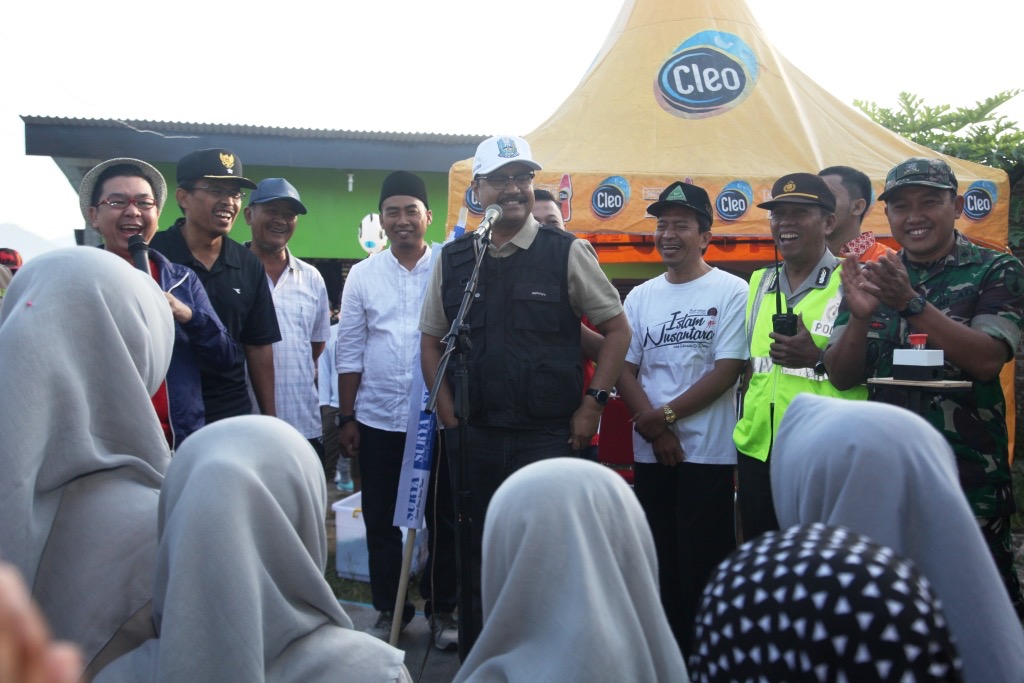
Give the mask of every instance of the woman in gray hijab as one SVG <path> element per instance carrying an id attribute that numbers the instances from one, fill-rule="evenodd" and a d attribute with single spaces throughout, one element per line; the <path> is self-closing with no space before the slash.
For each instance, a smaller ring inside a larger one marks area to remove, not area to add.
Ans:
<path id="1" fill-rule="evenodd" d="M 163 382 L 171 356 L 174 326 L 165 297 L 152 280 L 111 254 L 95 249 L 69 248 L 32 258 L 13 280 L 0 310 L 0 361 L 4 382 L 0 405 L 0 554 L 19 569 L 57 637 L 81 645 L 87 666 L 86 680 L 107 662 L 153 635 L 149 610 L 155 561 L 158 494 L 171 454 L 149 398 Z"/>
<path id="2" fill-rule="evenodd" d="M 532 683 L 578 681 L 627 681 L 631 683 L 688 682 L 685 665 L 658 596 L 657 562 L 652 536 L 639 502 L 620 476 L 600 464 L 573 458 L 555 458 L 526 466 L 509 477 L 497 491 L 488 508 L 484 528 L 482 576 L 483 629 L 455 679 L 455 683 L 495 681 Z"/>
<path id="3" fill-rule="evenodd" d="M 800 395 L 790 405 L 780 427 L 771 463 L 771 481 L 777 516 L 781 527 L 818 522 L 859 532 L 914 562 L 941 601 L 950 630 L 963 661 L 964 680 L 970 683 L 990 683 L 994 681 L 1024 681 L 1024 636 L 1008 595 L 960 487 L 952 450 L 939 432 L 917 415 L 891 405 Z"/>
<path id="4" fill-rule="evenodd" d="M 325 530 L 326 488 L 321 466 L 308 442 L 294 428 L 275 418 L 246 415 L 217 422 L 194 433 L 176 453 L 159 499 L 159 547 L 154 592 L 154 619 L 158 637 L 111 664 L 97 677 L 97 683 L 163 681 L 232 683 L 346 681 L 355 683 L 405 680 L 404 653 L 373 637 L 355 630 L 324 578 L 327 551 Z"/>

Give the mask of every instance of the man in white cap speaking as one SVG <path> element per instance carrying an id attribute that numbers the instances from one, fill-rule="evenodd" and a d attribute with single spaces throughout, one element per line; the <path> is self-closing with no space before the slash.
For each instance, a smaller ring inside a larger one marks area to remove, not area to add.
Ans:
<path id="1" fill-rule="evenodd" d="M 603 407 L 622 366 L 631 335 L 618 293 L 601 270 L 593 246 L 570 233 L 538 223 L 531 214 L 534 202 L 533 177 L 542 166 L 534 160 L 526 139 L 503 135 L 482 141 L 474 157 L 472 186 L 483 207 L 498 205 L 502 215 L 492 226 L 468 323 L 472 347 L 468 350 L 469 398 L 467 442 L 459 445 L 455 428 L 458 424 L 450 385 L 443 383 L 437 404 L 437 416 L 446 429 L 446 444 L 454 472 L 460 468 L 459 454 L 468 458 L 469 517 L 473 531 L 470 561 L 470 590 L 474 600 L 473 620 L 466 630 L 472 644 L 481 622 L 479 582 L 484 515 L 493 493 L 511 473 L 532 462 L 553 457 L 578 455 L 596 431 Z M 441 342 L 456 317 L 466 282 L 474 268 L 479 240 L 472 233 L 446 244 L 435 263 L 420 318 L 422 368 L 427 385 L 432 386 L 444 347 Z M 604 336 L 591 386 L 584 395 L 582 381 L 580 316 L 585 314 Z"/>

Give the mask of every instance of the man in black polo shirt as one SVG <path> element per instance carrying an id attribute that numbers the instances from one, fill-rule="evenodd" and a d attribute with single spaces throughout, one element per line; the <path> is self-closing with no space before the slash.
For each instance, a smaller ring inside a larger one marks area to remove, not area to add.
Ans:
<path id="1" fill-rule="evenodd" d="M 244 177 L 240 159 L 227 149 L 205 149 L 188 154 L 178 162 L 176 199 L 184 215 L 170 228 L 155 235 L 150 245 L 172 261 L 193 268 L 206 289 L 213 307 L 231 335 L 243 345 L 246 356 L 227 371 L 219 371 L 202 364 L 202 390 L 207 423 L 228 417 L 253 413 L 245 380 L 246 363 L 260 413 L 275 416 L 274 375 L 272 344 L 281 338 L 265 271 L 259 259 L 246 248 L 227 237 L 241 208 L 244 188 L 255 189 L 257 184 Z"/>

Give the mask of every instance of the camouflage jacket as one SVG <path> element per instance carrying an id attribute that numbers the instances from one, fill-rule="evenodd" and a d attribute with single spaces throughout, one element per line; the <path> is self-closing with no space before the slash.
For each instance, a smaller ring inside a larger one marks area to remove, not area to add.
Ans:
<path id="1" fill-rule="evenodd" d="M 1016 350 L 1021 335 L 1024 300 L 1024 266 L 1012 255 L 976 246 L 957 231 L 954 249 L 944 259 L 932 264 L 919 264 L 909 261 L 901 250 L 900 256 L 907 270 L 912 287 L 948 317 L 1004 341 L 1012 351 Z M 1012 513 L 1015 509 L 1010 479 L 1005 399 L 998 376 L 988 381 L 977 380 L 946 360 L 944 371 L 945 379 L 974 381 L 972 391 L 942 394 L 937 403 L 929 403 L 925 417 L 946 437 L 956 456 L 960 479 L 974 514 L 979 517 L 1001 517 Z M 881 305 L 868 324 L 866 377 L 891 377 L 894 349 L 909 348 L 909 325 L 895 310 Z M 873 390 L 870 399 L 905 405 L 905 394 L 896 389 Z M 836 321 L 833 340 L 841 333 L 850 316 L 844 305 Z"/>

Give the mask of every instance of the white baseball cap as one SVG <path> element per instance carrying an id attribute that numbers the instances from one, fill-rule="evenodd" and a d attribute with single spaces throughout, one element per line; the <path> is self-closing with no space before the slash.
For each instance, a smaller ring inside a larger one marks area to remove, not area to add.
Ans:
<path id="1" fill-rule="evenodd" d="M 534 170 L 541 170 L 542 166 L 534 160 L 529 144 L 525 139 L 515 136 L 496 136 L 487 139 L 478 146 L 473 163 L 473 177 L 487 174 L 507 164 L 516 162 L 524 164 Z"/>

